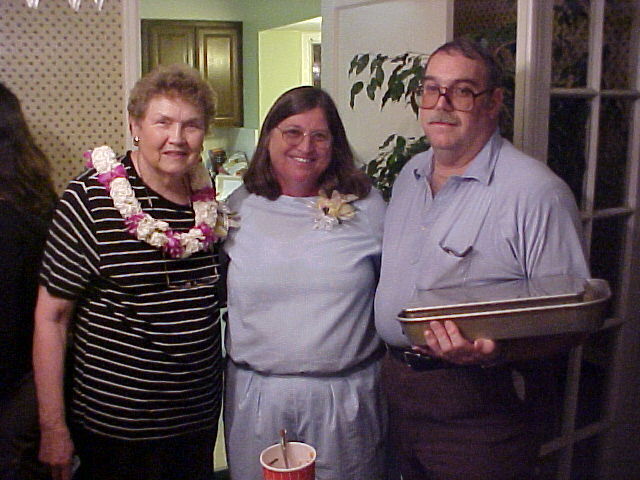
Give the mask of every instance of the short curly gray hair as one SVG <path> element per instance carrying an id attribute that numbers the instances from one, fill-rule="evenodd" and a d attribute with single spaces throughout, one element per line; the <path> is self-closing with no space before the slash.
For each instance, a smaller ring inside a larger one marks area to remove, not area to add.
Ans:
<path id="1" fill-rule="evenodd" d="M 144 117 L 151 99 L 158 96 L 165 96 L 171 98 L 178 98 L 185 101 L 202 110 L 205 120 L 205 126 L 207 133 L 215 115 L 216 96 L 211 86 L 203 79 L 198 71 L 184 64 L 174 64 L 166 66 L 160 65 L 137 81 L 131 92 L 127 108 L 129 115 L 132 119 L 139 120 Z"/>

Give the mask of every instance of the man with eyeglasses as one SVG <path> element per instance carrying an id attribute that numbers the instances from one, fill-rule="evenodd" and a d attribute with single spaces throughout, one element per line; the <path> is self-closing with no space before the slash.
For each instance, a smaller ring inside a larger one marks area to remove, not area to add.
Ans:
<path id="1" fill-rule="evenodd" d="M 438 48 L 429 58 L 422 87 L 420 121 L 432 149 L 413 158 L 404 168 L 395 183 L 385 222 L 381 276 L 376 295 L 376 327 L 389 348 L 383 364 L 383 386 L 388 396 L 391 438 L 404 480 L 532 479 L 540 443 L 533 406 L 532 389 L 537 386 L 514 374 L 512 361 L 544 357 L 567 349 L 567 341 L 550 338 L 512 342 L 506 345 L 490 339 L 466 340 L 454 322 L 431 322 L 422 347 L 411 347 L 395 317 L 408 303 L 415 290 L 477 285 L 489 282 L 563 274 L 586 278 L 589 274 L 582 246 L 580 220 L 572 192 L 547 166 L 515 149 L 497 130 L 503 95 L 500 67 L 491 55 L 471 41 L 457 39 Z M 515 377 L 521 381 L 517 390 L 514 386 Z"/>

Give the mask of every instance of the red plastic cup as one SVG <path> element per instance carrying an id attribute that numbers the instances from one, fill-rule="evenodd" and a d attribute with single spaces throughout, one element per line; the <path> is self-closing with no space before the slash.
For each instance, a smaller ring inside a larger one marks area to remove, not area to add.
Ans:
<path id="1" fill-rule="evenodd" d="M 287 457 L 289 464 L 289 468 L 285 468 L 281 445 L 279 443 L 266 448 L 262 452 L 260 456 L 260 460 L 262 467 L 264 480 L 315 480 L 315 470 L 316 450 L 311 446 L 301 442 L 287 442 Z"/>

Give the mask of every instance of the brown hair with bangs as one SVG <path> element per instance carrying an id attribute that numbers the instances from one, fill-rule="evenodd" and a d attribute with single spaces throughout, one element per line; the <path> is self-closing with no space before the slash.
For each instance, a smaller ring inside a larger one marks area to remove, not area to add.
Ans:
<path id="1" fill-rule="evenodd" d="M 216 96 L 212 88 L 201 76 L 197 70 L 182 64 L 175 64 L 166 66 L 159 66 L 138 80 L 131 92 L 127 108 L 131 119 L 140 120 L 145 116 L 149 103 L 153 98 L 161 96 L 180 99 L 203 111 L 205 122 L 205 131 L 208 132 L 215 115 Z"/>
<path id="2" fill-rule="evenodd" d="M 325 115 L 332 139 L 330 164 L 319 179 L 319 189 L 323 190 L 330 196 L 334 189 L 343 194 L 354 194 L 361 198 L 366 197 L 371 189 L 371 181 L 355 164 L 353 154 L 348 142 L 345 130 L 333 100 L 324 90 L 316 87 L 304 86 L 294 88 L 282 94 L 275 102 L 269 111 L 263 123 L 257 147 L 249 167 L 243 178 L 245 187 L 250 192 L 275 201 L 282 193 L 274 173 L 268 148 L 271 132 L 287 118 L 320 107 Z"/>

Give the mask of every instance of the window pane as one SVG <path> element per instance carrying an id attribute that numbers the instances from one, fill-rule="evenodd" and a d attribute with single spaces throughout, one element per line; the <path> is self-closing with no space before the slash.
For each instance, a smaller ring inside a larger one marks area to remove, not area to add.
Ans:
<path id="1" fill-rule="evenodd" d="M 455 0 L 454 7 L 454 38 L 465 36 L 475 40 L 486 46 L 498 59 L 503 67 L 505 84 L 504 107 L 500 120 L 500 130 L 503 136 L 512 141 L 513 135 L 513 126 L 515 79 L 516 34 L 517 16 L 517 2 L 510 0 Z"/>
<path id="2" fill-rule="evenodd" d="M 535 400 L 533 404 L 544 443 L 561 435 L 563 406 L 564 404 L 567 375 L 568 355 L 559 355 L 553 358 L 541 359 L 528 362 L 525 369 L 521 366 L 516 367 L 523 375 L 527 379 L 528 397 Z"/>
<path id="3" fill-rule="evenodd" d="M 605 413 L 606 390 L 608 378 L 607 374 L 612 358 L 615 340 L 615 330 L 610 330 L 593 334 L 584 345 L 579 390 L 576 423 L 576 428 L 580 428 L 602 419 Z"/>
<path id="4" fill-rule="evenodd" d="M 586 86 L 587 78 L 589 23 L 589 0 L 555 0 L 554 5 L 552 56 L 552 87 L 574 88 Z"/>
<path id="5" fill-rule="evenodd" d="M 554 452 L 546 456 L 541 459 L 535 473 L 533 477 L 536 480 L 555 480 L 557 477 L 557 473 L 560 454 L 559 452 Z"/>
<path id="6" fill-rule="evenodd" d="M 550 107 L 548 165 L 569 185 L 575 196 L 578 204 L 582 201 L 583 180 L 586 166 L 585 160 L 587 125 L 590 109 L 588 101 L 583 99 L 552 97 Z"/>
<path id="7" fill-rule="evenodd" d="M 593 480 L 597 479 L 596 464 L 598 457 L 597 453 L 599 450 L 599 437 L 591 437 L 577 443 L 574 448 L 571 475 L 571 480 Z"/>
<path id="8" fill-rule="evenodd" d="M 605 5 L 602 84 L 602 89 L 631 89 L 634 84 L 637 73 L 632 67 L 634 63 L 631 59 L 631 35 L 633 31 L 633 20 L 639 7 L 637 0 L 618 0 L 614 1 L 608 0 Z"/>
<path id="9" fill-rule="evenodd" d="M 632 100 L 619 98 L 603 98 L 601 103 L 598 154 L 598 162 L 596 180 L 595 203 L 596 209 L 600 209 L 621 206 L 625 205 L 627 161 L 627 153 L 629 138 L 629 127 L 631 123 Z"/>
<path id="10" fill-rule="evenodd" d="M 624 240 L 627 218 L 625 217 L 612 217 L 608 218 L 594 219 L 591 243 L 590 257 L 591 273 L 594 278 L 603 278 L 609 282 L 612 292 L 612 297 L 606 314 L 609 317 L 615 315 L 614 308 L 619 288 L 619 281 L 621 274 L 622 259 L 624 254 Z"/>

